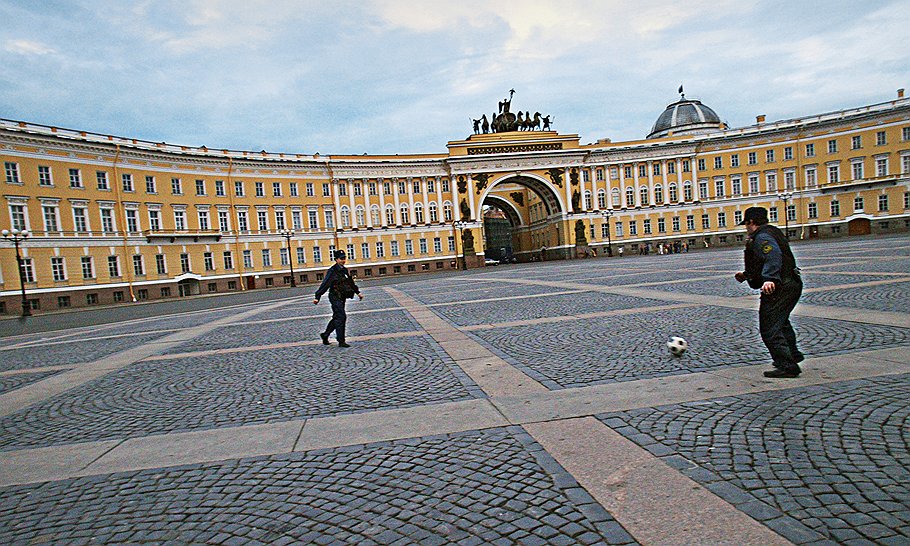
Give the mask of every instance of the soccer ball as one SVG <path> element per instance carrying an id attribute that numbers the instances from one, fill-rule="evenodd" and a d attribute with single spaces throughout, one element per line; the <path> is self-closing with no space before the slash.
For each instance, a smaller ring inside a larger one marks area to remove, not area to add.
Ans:
<path id="1" fill-rule="evenodd" d="M 678 357 L 683 355 L 687 349 L 688 345 L 687 341 L 683 338 L 674 336 L 670 338 L 666 345 L 671 354 Z"/>

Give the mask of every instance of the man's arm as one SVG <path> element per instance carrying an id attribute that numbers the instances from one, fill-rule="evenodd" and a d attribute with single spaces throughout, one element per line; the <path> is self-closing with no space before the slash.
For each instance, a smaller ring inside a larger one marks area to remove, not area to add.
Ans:
<path id="1" fill-rule="evenodd" d="M 334 267 L 329 269 L 320 286 L 316 292 L 314 299 L 314 303 L 318 303 L 321 297 L 332 285 L 335 269 L 334 271 Z"/>
<path id="2" fill-rule="evenodd" d="M 776 241 L 770 234 L 765 233 L 761 233 L 756 237 L 757 251 L 759 252 L 763 264 L 762 269 L 762 277 L 764 281 L 761 290 L 763 294 L 771 294 L 781 282 L 782 258 L 782 252 Z"/>

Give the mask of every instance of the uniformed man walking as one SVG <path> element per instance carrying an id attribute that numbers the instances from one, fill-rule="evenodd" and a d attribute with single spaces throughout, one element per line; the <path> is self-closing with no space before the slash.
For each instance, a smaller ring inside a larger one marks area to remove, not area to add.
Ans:
<path id="1" fill-rule="evenodd" d="M 795 260 L 786 237 L 780 229 L 768 224 L 767 211 L 764 207 L 749 207 L 744 214 L 744 220 L 739 224 L 745 226 L 750 237 L 745 249 L 745 271 L 737 273 L 735 277 L 738 282 L 748 281 L 751 287 L 761 290 L 759 314 L 759 325 L 761 337 L 771 355 L 775 369 L 763 373 L 766 378 L 797 378 L 802 371 L 798 363 L 805 359 L 797 346 L 795 333 L 789 320 L 789 316 L 801 296 L 803 285 Z"/>
<path id="2" fill-rule="evenodd" d="M 329 268 L 320 286 L 315 294 L 314 304 L 318 304 L 322 295 L 328 291 L 333 315 L 324 332 L 320 336 L 324 345 L 329 345 L 329 335 L 334 331 L 340 348 L 351 347 L 345 340 L 346 314 L 345 309 L 346 300 L 353 298 L 356 294 L 362 300 L 364 296 L 360 292 L 359 288 L 354 282 L 345 266 L 346 260 L 346 253 L 340 250 L 335 252 L 335 264 Z"/>

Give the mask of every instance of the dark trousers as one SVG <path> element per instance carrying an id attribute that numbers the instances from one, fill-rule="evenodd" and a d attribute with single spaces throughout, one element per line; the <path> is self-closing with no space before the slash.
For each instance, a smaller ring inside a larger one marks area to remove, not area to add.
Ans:
<path id="1" fill-rule="evenodd" d="M 784 281 L 779 285 L 774 293 L 769 295 L 761 294 L 759 313 L 759 325 L 761 337 L 772 357 L 774 366 L 786 371 L 797 370 L 797 363 L 803 359 L 803 355 L 797 347 L 796 336 L 789 319 L 791 313 L 795 307 L 801 295 L 803 286 L 801 279 L 796 277 Z"/>
<path id="2" fill-rule="evenodd" d="M 330 335 L 334 330 L 336 333 L 336 337 L 339 343 L 345 343 L 345 337 L 346 315 L 345 308 L 346 300 L 342 299 L 337 299 L 330 296 L 329 300 L 332 309 L 333 315 L 325 330 L 325 336 Z"/>

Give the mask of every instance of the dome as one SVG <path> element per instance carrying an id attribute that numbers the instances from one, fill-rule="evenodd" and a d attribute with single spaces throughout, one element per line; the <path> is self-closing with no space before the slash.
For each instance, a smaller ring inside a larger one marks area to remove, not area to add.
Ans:
<path id="1" fill-rule="evenodd" d="M 694 99 L 686 99 L 682 93 L 680 100 L 667 106 L 664 112 L 659 116 L 647 138 L 659 138 L 671 135 L 692 134 L 702 134 L 712 132 L 719 129 L 726 129 L 727 125 L 721 121 L 718 115 L 709 107 Z"/>

